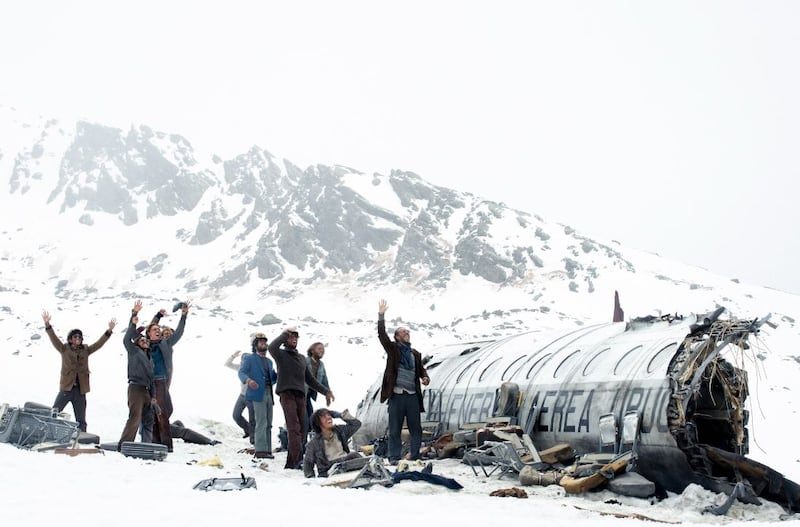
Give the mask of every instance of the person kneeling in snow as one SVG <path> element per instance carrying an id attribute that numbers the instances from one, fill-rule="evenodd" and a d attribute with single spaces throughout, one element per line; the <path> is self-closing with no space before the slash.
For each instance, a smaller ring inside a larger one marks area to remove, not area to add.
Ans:
<path id="1" fill-rule="evenodd" d="M 347 443 L 351 436 L 360 428 L 362 423 L 346 410 L 341 413 L 323 408 L 315 411 L 311 418 L 311 426 L 316 435 L 308 442 L 303 462 L 303 471 L 307 478 L 315 477 L 314 467 L 316 466 L 318 477 L 327 477 L 331 466 L 335 463 L 362 457 L 356 452 L 350 452 Z M 333 418 L 340 418 L 346 423 L 343 425 L 333 425 Z"/>

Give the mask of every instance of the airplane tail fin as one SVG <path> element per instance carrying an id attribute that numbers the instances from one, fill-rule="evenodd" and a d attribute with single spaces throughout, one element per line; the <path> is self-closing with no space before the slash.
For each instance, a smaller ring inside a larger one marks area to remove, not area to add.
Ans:
<path id="1" fill-rule="evenodd" d="M 614 298 L 614 303 L 613 322 L 620 322 L 624 321 L 624 312 L 620 306 L 619 295 L 617 291 L 615 291 Z"/>

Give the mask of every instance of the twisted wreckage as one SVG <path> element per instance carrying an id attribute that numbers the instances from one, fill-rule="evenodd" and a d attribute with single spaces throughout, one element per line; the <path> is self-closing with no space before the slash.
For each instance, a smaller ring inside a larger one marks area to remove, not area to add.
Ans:
<path id="1" fill-rule="evenodd" d="M 123 455 L 145 459 L 162 460 L 167 457 L 167 448 L 163 445 L 144 442 L 100 443 L 100 438 L 94 434 L 80 431 L 77 423 L 72 421 L 52 407 L 34 402 L 26 402 L 22 407 L 14 407 L 6 403 L 0 404 L 0 443 L 7 443 L 22 448 L 38 451 L 47 451 L 74 456 L 80 454 L 101 453 L 105 450 L 120 451 Z M 181 421 L 176 420 L 170 423 L 170 430 L 173 438 L 181 438 L 184 442 L 205 445 L 214 445 L 220 442 L 184 426 Z"/>
<path id="2" fill-rule="evenodd" d="M 623 322 L 617 305 L 615 322 L 586 326 L 550 335 L 532 331 L 498 340 L 446 346 L 425 359 L 431 381 L 424 394 L 426 423 L 436 423 L 439 432 L 467 428 L 468 423 L 485 423 L 504 415 L 532 440 L 531 448 L 541 450 L 567 444 L 579 455 L 606 451 L 629 459 L 628 468 L 654 483 L 657 489 L 681 493 L 690 482 L 750 503 L 758 503 L 760 497 L 780 504 L 792 512 L 800 511 L 800 487 L 769 467 L 748 458 L 748 411 L 744 408 L 748 392 L 747 373 L 722 356 L 741 357 L 749 349 L 748 338 L 758 333 L 769 317 L 754 320 L 720 319 L 724 307 L 704 315 L 648 317 Z M 380 378 L 359 405 L 358 417 L 364 423 L 355 440 L 362 444 L 384 435 L 387 423 L 386 410 L 379 402 Z"/>

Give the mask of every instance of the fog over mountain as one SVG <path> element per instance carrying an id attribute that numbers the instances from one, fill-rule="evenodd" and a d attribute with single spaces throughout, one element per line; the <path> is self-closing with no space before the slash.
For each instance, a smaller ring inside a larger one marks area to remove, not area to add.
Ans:
<path id="1" fill-rule="evenodd" d="M 411 171 L 395 170 L 388 174 L 365 174 L 349 167 L 316 165 L 303 169 L 256 146 L 230 160 L 195 151 L 185 137 L 140 126 L 125 131 L 95 123 L 26 118 L 3 106 L 0 133 L 0 195 L 6 206 L 5 234 L 7 241 L 23 238 L 49 248 L 36 256 L 36 266 L 50 280 L 60 296 L 85 294 L 87 286 L 101 290 L 156 279 L 196 297 L 221 300 L 245 288 L 255 297 L 276 296 L 287 300 L 302 296 L 307 289 L 346 286 L 366 291 L 401 286 L 427 299 L 446 296 L 466 283 L 491 291 L 508 292 L 527 302 L 525 308 L 546 314 L 553 309 L 567 316 L 605 316 L 613 289 L 621 277 L 645 284 L 655 306 L 672 307 L 656 301 L 666 291 L 680 290 L 684 306 L 699 291 L 713 291 L 716 304 L 748 303 L 734 292 L 748 289 L 718 276 L 680 265 L 664 271 L 664 263 L 652 255 L 627 250 L 616 242 L 589 239 L 569 227 L 461 191 L 433 186 Z M 100 233 L 110 232 L 119 249 L 115 280 L 103 283 L 90 262 L 75 265 L 60 241 L 79 239 L 84 252 L 104 251 L 109 240 L 93 247 Z M 605 305 L 606 312 L 573 312 L 569 306 L 554 306 L 548 292 L 574 292 L 575 304 Z M 6 247 L 5 263 L 30 258 Z M 497 300 L 487 299 L 486 308 L 499 308 Z M 623 303 L 637 292 L 622 291 Z"/>

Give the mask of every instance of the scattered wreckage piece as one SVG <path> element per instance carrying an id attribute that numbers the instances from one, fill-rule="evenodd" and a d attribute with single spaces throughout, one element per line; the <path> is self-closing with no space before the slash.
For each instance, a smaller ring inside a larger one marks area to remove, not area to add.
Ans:
<path id="1" fill-rule="evenodd" d="M 488 496 L 497 497 L 507 497 L 524 498 L 528 498 L 528 494 L 525 490 L 518 487 L 510 487 L 512 488 L 499 489 L 492 491 Z"/>
<path id="2" fill-rule="evenodd" d="M 558 485 L 564 475 L 563 471 L 554 469 L 538 471 L 532 466 L 524 466 L 519 474 L 519 481 L 522 486 L 543 486 Z"/>
<path id="3" fill-rule="evenodd" d="M 71 457 L 75 457 L 79 455 L 88 454 L 100 454 L 104 455 L 104 450 L 100 448 L 96 447 L 90 448 L 80 448 L 76 446 L 55 448 L 53 451 L 56 455 L 57 454 L 67 455 Z"/>
<path id="4" fill-rule="evenodd" d="M 540 451 L 539 455 L 542 462 L 552 465 L 567 462 L 575 458 L 576 454 L 575 449 L 568 444 L 562 443 Z"/>
<path id="5" fill-rule="evenodd" d="M 662 520 L 638 513 L 626 513 L 602 511 L 574 505 L 572 506 L 578 510 L 592 512 L 596 513 L 602 516 L 609 516 L 617 518 L 628 518 L 667 524 L 680 524 L 680 521 L 674 521 Z"/>
<path id="6" fill-rule="evenodd" d="M 168 454 L 168 450 L 167 446 L 155 443 L 143 442 L 124 441 L 120 444 L 115 442 L 102 443 L 98 446 L 103 450 L 118 451 L 127 457 L 131 457 L 140 459 L 160 461 L 164 460 Z"/>
<path id="7" fill-rule="evenodd" d="M 359 470 L 363 469 L 370 461 L 370 457 L 359 457 L 334 463 L 333 463 L 328 471 L 328 476 Z"/>
<path id="8" fill-rule="evenodd" d="M 239 478 L 212 478 L 203 480 L 198 483 L 192 488 L 196 490 L 209 491 L 213 490 L 222 491 L 241 490 L 249 488 L 257 489 L 256 480 L 252 477 L 246 477 L 242 472 Z"/>
<path id="9" fill-rule="evenodd" d="M 600 486 L 614 478 L 616 474 L 622 472 L 626 467 L 631 458 L 630 452 L 629 452 L 606 464 L 599 468 L 590 468 L 587 475 L 580 475 L 584 473 L 579 471 L 572 475 L 566 475 L 562 477 L 559 483 L 567 493 L 577 494 L 591 490 Z"/>
<path id="10" fill-rule="evenodd" d="M 647 498 L 656 494 L 656 488 L 655 483 L 649 480 L 637 472 L 624 472 L 617 475 L 607 482 L 607 490 L 623 496 L 641 498 Z"/>
<path id="11" fill-rule="evenodd" d="M 391 486 L 394 482 L 392 478 L 392 473 L 388 471 L 384 465 L 384 458 L 374 455 L 365 459 L 369 460 L 354 477 L 324 484 L 323 486 L 334 486 L 342 488 L 368 488 L 376 484 L 384 486 Z"/>
<path id="12" fill-rule="evenodd" d="M 4 402 L 0 407 L 0 442 L 12 444 L 19 447 L 35 450 L 43 450 L 68 446 L 76 440 L 79 435 L 78 424 L 60 417 L 55 409 L 44 407 L 35 403 L 27 403 L 22 407 L 12 407 Z"/>

